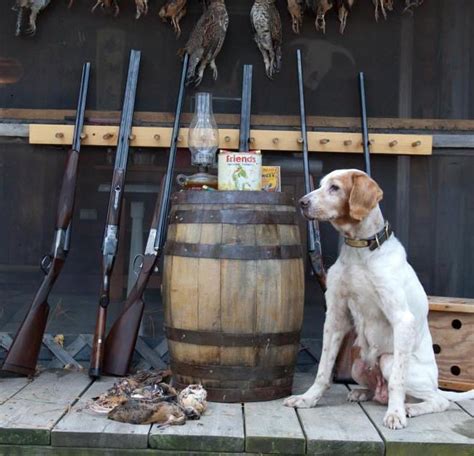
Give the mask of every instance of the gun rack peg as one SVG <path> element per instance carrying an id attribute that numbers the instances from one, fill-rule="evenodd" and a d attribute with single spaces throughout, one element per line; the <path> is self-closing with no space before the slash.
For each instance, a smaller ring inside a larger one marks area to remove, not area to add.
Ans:
<path id="1" fill-rule="evenodd" d="M 391 147 L 395 147 L 398 143 L 398 141 L 396 140 L 392 140 L 391 142 L 390 140 L 389 146 Z"/>
<path id="2" fill-rule="evenodd" d="M 345 145 L 343 146 L 348 146 L 352 145 L 352 140 L 344 140 L 343 144 Z"/>
<path id="3" fill-rule="evenodd" d="M 82 132 L 80 135 L 80 139 L 83 140 L 87 139 L 88 135 L 86 133 Z"/>
<path id="4" fill-rule="evenodd" d="M 160 141 L 161 137 L 159 134 L 156 134 L 153 136 L 154 140 L 159 141 Z"/>
<path id="5" fill-rule="evenodd" d="M 64 133 L 60 132 L 58 132 L 55 134 L 55 138 L 59 139 L 63 139 L 64 137 Z"/>
<path id="6" fill-rule="evenodd" d="M 418 141 L 414 141 L 412 144 L 412 147 L 419 147 L 421 145 L 421 141 L 417 140 Z"/>
<path id="7" fill-rule="evenodd" d="M 113 138 L 114 136 L 114 134 L 109 132 L 107 133 L 102 136 L 103 140 L 107 141 Z"/>
<path id="8" fill-rule="evenodd" d="M 279 138 L 276 137 L 272 139 L 273 144 L 277 145 L 279 142 Z"/>
<path id="9" fill-rule="evenodd" d="M 225 142 L 228 143 L 232 140 L 231 139 L 230 136 L 226 135 L 224 139 Z"/>

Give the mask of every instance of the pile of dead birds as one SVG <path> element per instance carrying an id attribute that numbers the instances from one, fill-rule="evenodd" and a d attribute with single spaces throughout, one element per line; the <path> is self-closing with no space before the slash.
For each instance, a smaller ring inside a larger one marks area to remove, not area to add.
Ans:
<path id="1" fill-rule="evenodd" d="M 136 424 L 157 424 L 163 426 L 184 424 L 189 419 L 199 419 L 207 407 L 207 391 L 200 385 L 190 385 L 179 393 L 170 385 L 171 377 L 171 370 L 151 370 L 147 371 L 140 371 L 135 375 L 118 380 L 114 385 L 101 395 L 92 399 L 85 407 L 95 413 L 107 415 L 109 419 L 125 423 Z"/>

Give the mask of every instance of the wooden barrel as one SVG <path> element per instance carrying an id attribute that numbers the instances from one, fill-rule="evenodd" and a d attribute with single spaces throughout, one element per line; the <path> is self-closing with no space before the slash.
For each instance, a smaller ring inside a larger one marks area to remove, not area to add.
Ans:
<path id="1" fill-rule="evenodd" d="M 171 366 L 177 387 L 183 387 L 191 383 L 201 383 L 207 389 L 209 400 L 223 402 L 257 401 L 276 399 L 290 394 L 299 344 L 304 302 L 304 272 L 302 250 L 294 200 L 284 193 L 250 192 L 185 191 L 173 194 L 168 236 L 165 248 L 163 279 L 163 297 L 165 305 L 165 329 L 169 346 Z"/>

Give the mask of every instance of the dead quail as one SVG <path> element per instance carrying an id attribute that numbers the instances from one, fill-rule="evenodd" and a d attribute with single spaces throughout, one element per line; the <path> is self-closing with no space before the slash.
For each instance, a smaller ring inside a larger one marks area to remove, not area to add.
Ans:
<path id="1" fill-rule="evenodd" d="M 103 10 L 108 11 L 113 10 L 113 14 L 115 17 L 118 16 L 120 10 L 119 8 L 118 1 L 116 0 L 97 0 L 96 4 L 95 4 L 91 10 L 91 12 L 93 12 L 100 6 Z"/>
<path id="2" fill-rule="evenodd" d="M 302 26 L 304 11 L 304 0 L 287 0 L 287 7 L 292 19 L 292 28 L 294 33 L 299 34 Z"/>
<path id="3" fill-rule="evenodd" d="M 180 392 L 177 398 L 178 405 L 182 408 L 185 414 L 188 419 L 199 419 L 202 414 L 204 413 L 207 407 L 207 392 L 202 385 L 196 384 L 190 385 Z"/>
<path id="4" fill-rule="evenodd" d="M 405 0 L 405 7 L 403 11 L 404 12 L 408 11 L 411 13 L 413 12 L 413 8 L 416 7 L 420 6 L 423 2 L 425 0 Z"/>
<path id="5" fill-rule="evenodd" d="M 306 0 L 307 7 L 313 11 L 316 15 L 315 26 L 316 26 L 316 30 L 321 31 L 324 35 L 326 29 L 325 16 L 328 11 L 333 7 L 334 0 Z"/>
<path id="6" fill-rule="evenodd" d="M 169 19 L 173 27 L 178 39 L 181 33 L 180 20 L 185 16 L 186 12 L 187 0 L 168 0 L 162 7 L 159 12 L 159 16 L 165 23 L 167 19 Z"/>
<path id="7" fill-rule="evenodd" d="M 108 418 L 120 422 L 134 424 L 149 424 L 156 423 L 162 425 L 180 425 L 185 423 L 186 417 L 181 408 L 174 404 L 166 402 L 152 403 L 147 403 L 136 400 L 128 400 L 128 401 L 116 407 L 108 413 Z"/>
<path id="8" fill-rule="evenodd" d="M 218 76 L 218 72 L 215 59 L 220 51 L 224 42 L 229 22 L 229 17 L 224 0 L 208 0 L 207 7 L 196 24 L 184 48 L 180 52 L 189 54 L 189 63 L 186 82 L 188 84 L 194 82 L 196 87 L 201 83 L 205 68 L 209 65 L 213 71 L 214 81 Z"/>
<path id="9" fill-rule="evenodd" d="M 355 1 L 356 0 L 336 0 L 336 4 L 338 15 L 338 16 L 340 23 L 340 28 L 339 30 L 341 34 L 343 34 L 346 26 L 347 18 L 350 12 Z"/>
<path id="10" fill-rule="evenodd" d="M 263 57 L 267 76 L 272 79 L 274 74 L 279 72 L 281 67 L 282 24 L 280 16 L 274 0 L 255 0 L 250 12 L 252 26 L 255 32 L 254 39 Z"/>
<path id="11" fill-rule="evenodd" d="M 374 4 L 375 10 L 374 14 L 375 16 L 375 20 L 378 21 L 379 17 L 379 8 L 385 20 L 387 17 L 387 11 L 392 11 L 393 9 L 393 0 L 372 0 L 373 4 Z"/>
<path id="12" fill-rule="evenodd" d="M 148 12 L 148 0 L 135 0 L 136 10 L 136 19 L 139 19 L 142 15 L 146 15 Z"/>
<path id="13" fill-rule="evenodd" d="M 25 11 L 29 10 L 30 12 L 28 22 L 29 27 L 23 33 L 30 35 L 34 35 L 37 29 L 36 24 L 37 17 L 40 11 L 46 8 L 50 2 L 50 0 L 17 0 L 13 8 L 13 9 L 17 10 L 17 17 L 16 30 L 15 35 L 18 36 L 22 33 L 22 27 L 23 19 Z"/>

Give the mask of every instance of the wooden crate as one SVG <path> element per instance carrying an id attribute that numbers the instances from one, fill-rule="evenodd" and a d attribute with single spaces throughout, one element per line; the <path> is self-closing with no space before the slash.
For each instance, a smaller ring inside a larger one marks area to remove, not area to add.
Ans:
<path id="1" fill-rule="evenodd" d="M 474 299 L 429 296 L 430 307 L 429 322 L 437 364 L 439 369 L 439 383 L 440 387 L 463 391 L 474 388 Z"/>

